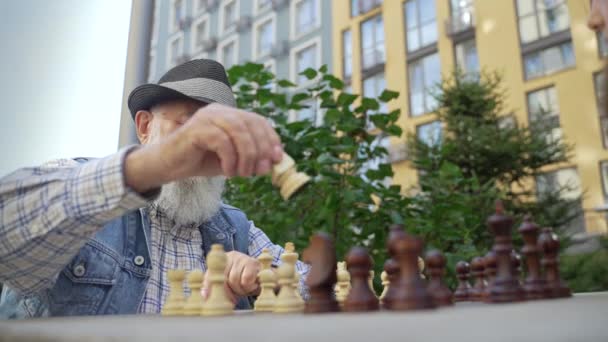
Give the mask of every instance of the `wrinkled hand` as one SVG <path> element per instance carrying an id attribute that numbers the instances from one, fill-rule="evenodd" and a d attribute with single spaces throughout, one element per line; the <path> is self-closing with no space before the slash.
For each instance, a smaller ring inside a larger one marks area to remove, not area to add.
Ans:
<path id="1" fill-rule="evenodd" d="M 281 161 L 283 152 L 279 136 L 266 119 L 258 114 L 214 103 L 201 108 L 180 127 L 158 143 L 146 145 L 130 153 L 125 160 L 125 177 L 127 185 L 139 192 L 145 192 L 170 182 L 196 176 L 212 176 L 223 175 L 227 177 L 261 175 L 270 172 L 273 165 Z"/>
<path id="2" fill-rule="evenodd" d="M 236 304 L 238 297 L 254 295 L 258 295 L 260 291 L 260 287 L 257 278 L 258 273 L 261 269 L 261 264 L 257 259 L 236 251 L 226 252 L 227 262 L 225 273 L 226 280 L 224 288 L 227 296 L 232 302 Z M 205 277 L 201 291 L 202 295 L 205 299 L 210 295 L 210 286 L 209 277 Z"/>

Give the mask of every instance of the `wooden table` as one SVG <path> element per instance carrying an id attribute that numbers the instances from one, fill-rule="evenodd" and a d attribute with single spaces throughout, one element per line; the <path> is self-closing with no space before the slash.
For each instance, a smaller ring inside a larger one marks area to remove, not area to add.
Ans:
<path id="1" fill-rule="evenodd" d="M 533 341 L 608 341 L 608 291 L 599 293 L 579 294 L 569 299 L 551 300 L 509 304 L 459 303 L 455 307 L 421 312 L 381 312 L 357 314 L 281 315 L 247 312 L 225 317 L 166 317 L 151 315 L 51 318 L 14 321 L 0 321 L 0 341 L 147 341 L 170 341 L 174 342 L 191 341 L 293 342 L 344 341 L 376 342 L 387 341 L 450 341 L 506 341 L 510 342 Z"/>

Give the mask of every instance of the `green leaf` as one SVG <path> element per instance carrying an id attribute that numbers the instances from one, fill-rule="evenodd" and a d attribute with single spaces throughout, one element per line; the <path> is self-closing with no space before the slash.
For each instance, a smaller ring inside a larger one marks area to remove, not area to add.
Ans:
<path id="1" fill-rule="evenodd" d="M 401 136 L 403 132 L 402 128 L 397 125 L 392 125 L 385 128 L 385 132 L 389 133 L 391 136 L 395 136 L 399 137 Z"/>
<path id="2" fill-rule="evenodd" d="M 308 94 L 304 93 L 296 93 L 292 98 L 291 100 L 292 104 L 297 104 L 302 101 L 309 99 L 310 96 Z"/>
<path id="3" fill-rule="evenodd" d="M 344 93 L 340 93 L 337 100 L 338 105 L 343 106 L 349 106 L 356 100 L 358 96 L 356 95 Z"/>
<path id="4" fill-rule="evenodd" d="M 311 68 L 307 68 L 307 69 L 299 73 L 299 75 L 301 75 L 305 76 L 308 80 L 312 80 L 317 77 L 318 72 L 315 69 Z"/>
<path id="5" fill-rule="evenodd" d="M 328 69 L 327 65 L 325 64 L 323 65 L 319 68 L 319 72 L 323 73 L 327 73 Z"/>
<path id="6" fill-rule="evenodd" d="M 336 89 L 340 90 L 343 89 L 344 85 L 344 82 L 333 75 L 327 74 L 323 76 L 323 80 L 328 81 L 329 84 L 332 89 Z"/>
<path id="7" fill-rule="evenodd" d="M 377 110 L 380 108 L 377 100 L 370 98 L 363 97 L 362 103 L 361 108 L 362 106 L 364 110 Z"/>
<path id="8" fill-rule="evenodd" d="M 290 81 L 285 79 L 282 79 L 277 82 L 277 83 L 279 87 L 285 88 L 296 87 L 296 84 L 295 84 Z"/>
<path id="9" fill-rule="evenodd" d="M 388 102 L 394 99 L 397 99 L 399 95 L 399 93 L 395 91 L 388 90 L 384 90 L 378 98 L 380 101 L 384 102 Z"/>
<path id="10" fill-rule="evenodd" d="M 343 113 L 336 109 L 331 108 L 333 109 L 328 109 L 325 114 L 324 120 L 327 125 L 332 125 L 340 121 L 342 114 Z"/>

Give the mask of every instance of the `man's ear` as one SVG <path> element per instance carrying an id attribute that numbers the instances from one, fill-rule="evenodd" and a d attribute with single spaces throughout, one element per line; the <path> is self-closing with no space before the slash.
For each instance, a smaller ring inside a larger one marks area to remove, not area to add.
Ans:
<path id="1" fill-rule="evenodd" d="M 141 110 L 136 113 L 135 118 L 135 123 L 137 134 L 138 140 L 139 138 L 140 143 L 145 144 L 150 137 L 151 133 L 151 125 L 153 117 L 152 113 L 146 110 Z"/>

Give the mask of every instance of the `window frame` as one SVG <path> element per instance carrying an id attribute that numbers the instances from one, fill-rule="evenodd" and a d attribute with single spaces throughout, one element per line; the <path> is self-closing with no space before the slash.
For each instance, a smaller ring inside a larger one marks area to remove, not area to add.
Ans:
<path id="1" fill-rule="evenodd" d="M 310 80 L 300 85 L 298 82 L 299 71 L 297 69 L 297 57 L 298 53 L 316 44 L 316 63 L 317 65 L 312 68 L 319 69 L 322 64 L 321 60 L 322 52 L 322 42 L 320 36 L 316 36 L 304 41 L 290 49 L 290 57 L 289 55 L 290 65 L 289 70 L 290 79 L 296 86 L 295 90 L 301 89 L 313 83 L 315 80 Z"/>
<path id="2" fill-rule="evenodd" d="M 181 31 L 180 24 L 179 22 L 175 22 L 175 17 L 176 13 L 175 8 L 175 4 L 177 1 L 181 1 L 181 13 L 180 17 L 181 19 L 185 18 L 186 14 L 186 7 L 185 9 L 186 1 L 184 0 L 172 0 L 170 1 L 169 18 L 169 32 L 171 35 Z"/>
<path id="3" fill-rule="evenodd" d="M 405 47 L 406 53 L 408 56 L 413 53 L 423 50 L 423 51 L 427 49 L 432 46 L 436 47 L 440 38 L 440 30 L 438 26 L 438 22 L 437 9 L 435 2 L 433 3 L 435 14 L 434 18 L 436 34 L 436 39 L 431 43 L 422 46 L 422 27 L 427 25 L 429 22 L 421 23 L 420 7 L 419 3 L 423 1 L 430 1 L 428 0 L 408 0 L 403 2 L 402 8 L 403 18 L 404 18 L 403 23 L 404 31 Z M 407 3 L 411 2 L 416 2 L 417 9 L 416 14 L 416 24 L 415 29 L 418 33 L 417 35 L 420 43 L 419 47 L 413 50 L 409 51 L 408 40 L 408 33 L 411 31 L 408 29 L 407 10 Z"/>
<path id="4" fill-rule="evenodd" d="M 352 78 L 353 74 L 353 61 L 354 53 L 353 34 L 352 30 L 349 26 L 349 28 L 342 30 L 341 33 L 342 45 L 341 43 L 342 51 L 342 76 L 343 80 L 348 81 Z M 347 32 L 349 36 L 350 50 L 350 54 L 351 55 L 347 56 L 346 49 L 346 43 L 345 45 L 346 40 L 344 37 Z M 350 64 L 351 68 L 349 76 L 346 73 L 346 59 L 350 59 Z"/>
<path id="5" fill-rule="evenodd" d="M 206 26 L 205 31 L 205 35 L 204 39 L 207 40 L 210 38 L 211 34 L 210 35 L 211 25 L 211 20 L 208 13 L 199 17 L 198 17 L 192 22 L 191 27 L 190 51 L 194 54 L 197 55 L 204 53 L 203 48 L 199 49 L 197 47 L 197 43 L 198 33 L 197 28 L 202 22 Z"/>
<path id="6" fill-rule="evenodd" d="M 608 82 L 608 78 L 606 74 L 606 71 L 602 69 L 593 73 L 593 77 L 594 91 L 596 99 L 596 103 L 598 115 L 599 124 L 600 132 L 600 136 L 604 149 L 608 149 L 608 88 L 608 84 L 605 84 L 606 89 L 602 91 L 607 93 L 605 100 L 604 98 L 605 103 L 602 102 L 599 86 L 597 78 L 604 74 L 605 81 L 604 83 Z M 604 123 L 607 129 L 607 134 L 604 134 Z M 602 106 L 605 107 L 604 111 L 601 110 Z"/>
<path id="7" fill-rule="evenodd" d="M 233 65 L 237 64 L 239 61 L 239 35 L 235 33 L 220 41 L 218 44 L 216 52 L 217 60 L 223 65 L 226 70 L 230 68 L 226 66 L 224 59 L 224 48 L 233 42 L 235 45 L 235 49 Z"/>
<path id="8" fill-rule="evenodd" d="M 240 16 L 240 0 L 222 0 L 219 10 L 219 16 L 218 20 L 219 24 L 219 35 L 222 36 L 230 34 L 236 31 L 236 24 Z M 235 8 L 236 18 L 233 24 L 232 23 L 229 27 L 225 27 L 225 8 L 231 3 L 235 3 Z"/>
<path id="9" fill-rule="evenodd" d="M 428 146 L 430 147 L 434 147 L 440 145 L 441 145 L 443 138 L 443 128 L 444 130 L 443 124 L 439 119 L 435 119 L 433 120 L 424 122 L 417 125 L 416 126 L 416 139 L 424 143 Z M 421 129 L 425 127 L 429 127 L 434 128 L 435 124 L 436 126 L 437 124 L 439 133 L 438 136 L 438 141 L 433 144 L 427 144 L 427 142 L 422 139 L 420 135 L 421 131 Z"/>
<path id="10" fill-rule="evenodd" d="M 439 60 L 439 77 L 441 80 L 441 64 L 439 52 L 435 46 L 435 49 L 430 53 L 421 56 L 417 56 L 417 58 L 413 59 L 407 61 L 406 68 L 407 75 L 406 75 L 408 94 L 408 109 L 410 118 L 421 117 L 433 113 L 425 108 L 425 112 L 418 114 L 414 114 L 412 104 L 412 94 L 411 73 L 410 68 L 413 64 L 418 63 L 422 63 L 426 57 L 427 58 L 436 55 Z M 423 74 L 423 85 L 426 84 L 426 76 L 427 75 Z M 426 107 L 426 96 L 423 97 L 424 103 L 424 107 Z M 425 87 L 425 95 L 427 91 L 428 91 Z"/>
<path id="11" fill-rule="evenodd" d="M 472 37 L 468 39 L 464 39 L 460 41 L 455 41 L 453 47 L 454 61 L 454 65 L 455 67 L 459 67 L 458 58 L 457 47 L 461 45 L 463 45 L 472 41 L 474 43 L 476 56 L 477 56 L 477 70 L 474 72 L 469 71 L 462 68 L 461 67 L 461 71 L 463 71 L 465 75 L 479 75 L 479 74 L 481 70 L 481 64 L 479 58 L 479 52 L 477 48 L 477 43 L 475 35 L 472 36 Z"/>
<path id="12" fill-rule="evenodd" d="M 180 57 L 184 55 L 185 49 L 185 36 L 183 31 L 179 31 L 179 32 L 174 34 L 173 36 L 168 39 L 168 43 L 166 49 L 166 57 L 167 55 L 165 66 L 166 64 L 166 69 L 171 69 L 178 64 L 173 64 L 173 57 Z M 181 47 L 179 48 L 180 54 L 177 56 L 173 56 L 173 48 L 172 50 L 173 42 L 180 39 L 181 43 Z"/>
<path id="13" fill-rule="evenodd" d="M 254 61 L 270 56 L 272 53 L 272 49 L 276 46 L 278 33 L 277 32 L 277 16 L 276 12 L 271 12 L 255 20 L 252 27 L 252 60 Z M 266 23 L 270 22 L 272 33 L 272 41 L 270 50 L 261 54 L 259 53 L 258 49 L 258 45 L 260 37 L 258 30 L 261 26 L 266 24 Z"/>
<path id="14" fill-rule="evenodd" d="M 518 3 L 519 0 L 513 0 L 514 2 L 515 12 L 517 24 L 517 28 L 520 45 L 522 47 L 536 42 L 541 41 L 555 35 L 558 35 L 566 31 L 570 32 L 572 25 L 572 20 L 570 8 L 568 6 L 568 0 L 556 0 L 561 2 L 556 6 L 565 5 L 568 10 L 568 18 L 569 22 L 567 28 L 560 31 L 553 32 L 546 36 L 540 36 L 541 29 L 540 28 L 539 11 L 537 3 L 537 0 L 533 0 L 533 9 L 534 13 L 526 16 L 527 17 L 533 15 L 535 19 L 536 27 L 539 37 L 535 40 L 528 42 L 524 43 L 522 39 L 521 27 L 520 24 L 521 18 Z"/>
<path id="15" fill-rule="evenodd" d="M 263 14 L 272 9 L 272 0 L 268 2 L 270 3 L 264 7 L 261 7 L 260 9 L 261 0 L 254 0 L 253 5 L 253 12 L 254 16 L 260 15 Z"/>
<path id="16" fill-rule="evenodd" d="M 322 17 L 320 0 L 290 0 L 290 10 L 289 14 L 290 22 L 290 28 L 289 37 L 291 41 L 297 40 L 317 30 L 321 27 L 321 23 Z M 304 1 L 313 1 L 313 5 L 315 9 L 316 14 L 314 23 L 312 27 L 305 31 L 301 32 L 296 32 L 297 28 L 297 16 L 296 9 L 298 4 Z"/>
<path id="17" fill-rule="evenodd" d="M 604 159 L 605 160 L 600 160 L 598 163 L 599 166 L 600 176 L 604 198 L 604 201 L 608 200 L 608 160 Z"/>
<path id="18" fill-rule="evenodd" d="M 378 48 L 379 44 L 376 40 L 377 24 L 375 21 L 379 18 L 381 19 L 383 36 L 383 40 L 381 44 L 383 48 L 383 55 L 381 60 L 376 60 L 376 56 L 374 59 L 375 64 L 365 68 L 365 56 L 364 45 L 362 42 L 360 45 L 360 61 L 361 67 L 362 79 L 367 78 L 368 76 L 376 74 L 380 70 L 384 70 L 386 62 L 386 33 L 384 25 L 384 18 L 381 12 L 360 22 L 359 27 L 360 34 L 359 36 L 361 41 L 363 37 L 363 26 L 365 23 L 372 22 L 373 24 L 373 32 L 374 42 L 373 47 L 374 56 L 379 52 Z"/>
<path id="19" fill-rule="evenodd" d="M 526 101 L 526 109 L 527 113 L 528 125 L 532 122 L 533 116 L 537 114 L 532 113 L 530 106 L 529 96 L 534 93 L 547 90 L 553 88 L 555 92 L 556 99 L 557 105 L 557 114 L 551 114 L 551 118 L 553 126 L 552 129 L 555 130 L 559 130 L 560 134 L 560 139 L 564 138 L 563 137 L 563 128 L 561 125 L 561 109 L 559 101 L 560 98 L 556 84 L 549 84 L 541 87 L 535 88 L 530 90 L 525 93 Z M 553 134 L 550 135 L 553 137 Z"/>
<path id="20" fill-rule="evenodd" d="M 522 49 L 522 76 L 525 81 L 529 81 L 538 79 L 552 75 L 572 69 L 576 68 L 576 52 L 574 49 L 573 40 L 568 40 L 562 41 L 561 39 L 556 43 L 544 44 L 544 46 L 540 48 L 535 49 L 531 51 L 526 51 L 529 49 Z M 564 63 L 562 68 L 554 70 L 548 71 L 545 66 L 541 55 L 540 55 L 541 61 L 543 64 L 543 72 L 537 75 L 532 76 L 528 76 L 527 72 L 526 63 L 526 58 L 533 54 L 541 54 L 552 48 L 556 48 L 560 49 L 560 56 L 563 61 L 563 53 L 561 50 L 562 46 L 566 45 L 570 44 L 572 52 L 573 59 L 573 63 L 570 65 Z"/>

